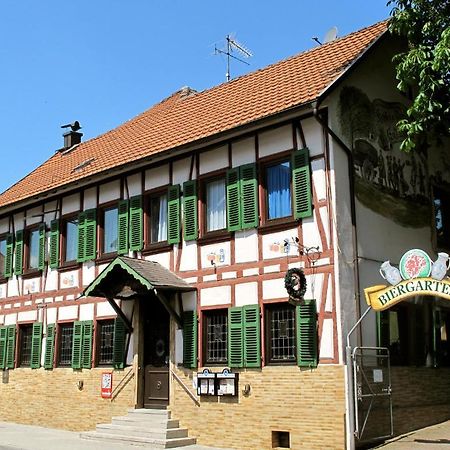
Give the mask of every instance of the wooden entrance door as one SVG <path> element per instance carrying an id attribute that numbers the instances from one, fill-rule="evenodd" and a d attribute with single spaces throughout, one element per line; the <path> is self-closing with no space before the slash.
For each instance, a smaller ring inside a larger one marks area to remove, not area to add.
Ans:
<path id="1" fill-rule="evenodd" d="M 170 318 L 168 312 L 156 297 L 152 296 L 143 300 L 145 304 L 144 308 L 144 362 L 145 366 L 144 383 L 144 407 L 149 408 L 163 406 L 167 406 L 169 402 L 169 326 Z"/>

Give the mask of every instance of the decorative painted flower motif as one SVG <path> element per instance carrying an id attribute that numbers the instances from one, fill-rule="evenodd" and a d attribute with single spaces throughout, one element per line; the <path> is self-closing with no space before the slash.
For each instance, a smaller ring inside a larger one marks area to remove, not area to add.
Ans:
<path id="1" fill-rule="evenodd" d="M 424 257 L 417 255 L 413 255 L 409 257 L 409 258 L 405 263 L 405 270 L 409 277 L 410 278 L 414 278 L 418 277 L 422 270 L 422 269 L 426 267 L 427 263 L 427 262 Z"/>

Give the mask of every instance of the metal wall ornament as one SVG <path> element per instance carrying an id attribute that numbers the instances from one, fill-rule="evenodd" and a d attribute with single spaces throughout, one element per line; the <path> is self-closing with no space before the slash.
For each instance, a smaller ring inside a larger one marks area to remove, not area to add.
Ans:
<path id="1" fill-rule="evenodd" d="M 303 300 L 304 295 L 306 292 L 307 287 L 306 278 L 302 269 L 300 268 L 292 268 L 287 271 L 285 277 L 285 288 L 291 299 L 297 302 Z"/>

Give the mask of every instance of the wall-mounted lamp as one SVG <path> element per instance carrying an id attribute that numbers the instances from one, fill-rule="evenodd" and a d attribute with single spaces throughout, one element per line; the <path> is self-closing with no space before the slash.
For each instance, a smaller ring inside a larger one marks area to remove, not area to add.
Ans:
<path id="1" fill-rule="evenodd" d="M 77 383 L 77 387 L 79 391 L 82 391 L 84 386 L 84 382 L 83 380 L 79 380 Z"/>
<path id="2" fill-rule="evenodd" d="M 245 384 L 242 392 L 244 396 L 249 396 L 251 392 L 251 385 L 249 384 Z"/>

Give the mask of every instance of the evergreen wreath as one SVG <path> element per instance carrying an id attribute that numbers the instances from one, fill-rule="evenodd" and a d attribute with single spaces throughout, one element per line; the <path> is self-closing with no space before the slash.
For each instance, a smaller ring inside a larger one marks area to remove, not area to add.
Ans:
<path id="1" fill-rule="evenodd" d="M 301 268 L 292 268 L 287 271 L 285 277 L 285 289 L 291 298 L 302 300 L 307 288 L 306 278 Z"/>

